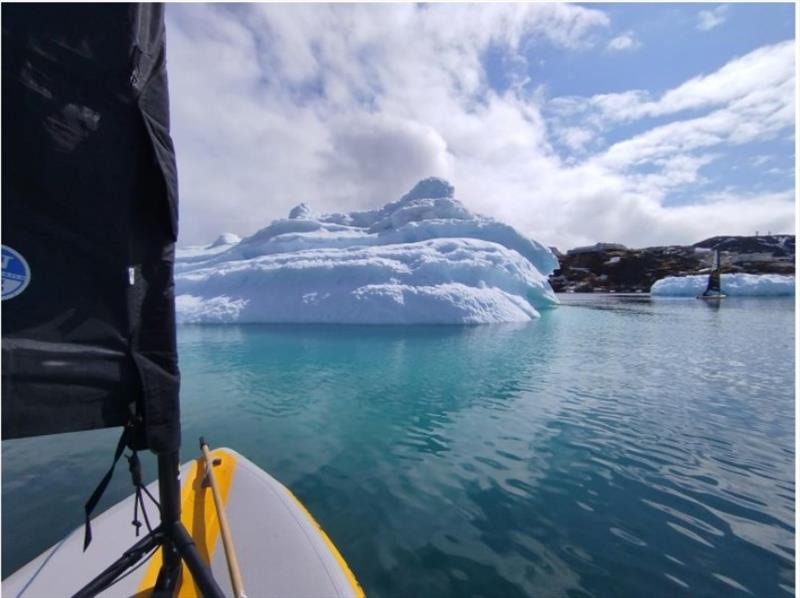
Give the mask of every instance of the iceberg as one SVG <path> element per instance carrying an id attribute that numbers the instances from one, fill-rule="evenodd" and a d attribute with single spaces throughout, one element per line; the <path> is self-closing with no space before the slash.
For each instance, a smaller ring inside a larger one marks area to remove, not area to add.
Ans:
<path id="1" fill-rule="evenodd" d="M 559 265 L 551 250 L 507 225 L 470 212 L 453 195 L 453 187 L 443 179 L 430 178 L 419 182 L 407 195 L 376 210 L 317 215 L 304 203 L 292 209 L 287 219 L 279 219 L 247 238 L 179 251 L 176 260 L 176 306 L 178 322 L 402 324 L 475 324 L 526 321 L 539 317 L 541 309 L 554 307 L 558 302 L 547 277 Z"/>
<path id="2" fill-rule="evenodd" d="M 793 296 L 795 292 L 795 276 L 768 274 L 753 274 L 736 273 L 732 274 L 721 274 L 721 287 L 724 294 L 730 296 Z M 666 277 L 655 282 L 651 288 L 651 295 L 660 296 L 688 296 L 695 297 L 703 293 L 706 288 L 708 281 L 708 275 L 693 275 L 678 277 Z"/>
<path id="3" fill-rule="evenodd" d="M 213 256 L 221 253 L 229 249 L 234 245 L 238 244 L 242 240 L 239 236 L 233 233 L 222 233 L 215 241 L 208 245 L 191 246 L 183 248 L 176 248 L 176 267 L 179 268 L 187 264 L 203 261 Z"/>

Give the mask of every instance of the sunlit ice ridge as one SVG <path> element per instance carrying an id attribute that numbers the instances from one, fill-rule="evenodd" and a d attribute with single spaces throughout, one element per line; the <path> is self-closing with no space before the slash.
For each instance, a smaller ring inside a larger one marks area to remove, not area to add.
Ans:
<path id="1" fill-rule="evenodd" d="M 279 219 L 242 241 L 234 235 L 223 235 L 208 247 L 191 247 L 179 250 L 176 263 L 176 303 L 179 323 L 302 323 L 385 324 L 478 324 L 525 321 L 538 318 L 541 310 L 556 306 L 558 302 L 547 277 L 559 264 L 551 250 L 502 222 L 470 212 L 454 196 L 454 187 L 442 179 L 430 178 L 420 181 L 403 197 L 374 210 L 316 215 L 306 203 L 294 207 L 286 219 Z"/>

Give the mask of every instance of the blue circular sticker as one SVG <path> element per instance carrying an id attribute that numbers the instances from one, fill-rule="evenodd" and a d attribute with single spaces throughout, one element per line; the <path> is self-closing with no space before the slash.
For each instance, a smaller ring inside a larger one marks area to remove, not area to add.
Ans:
<path id="1" fill-rule="evenodd" d="M 30 282 L 31 276 L 30 268 L 27 262 L 21 254 L 15 250 L 5 245 L 2 245 L 2 301 L 15 297 L 24 291 Z"/>

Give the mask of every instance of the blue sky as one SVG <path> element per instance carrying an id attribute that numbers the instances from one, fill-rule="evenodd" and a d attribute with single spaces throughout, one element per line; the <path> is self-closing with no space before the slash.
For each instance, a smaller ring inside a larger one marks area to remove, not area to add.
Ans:
<path id="1" fill-rule="evenodd" d="M 168 52 L 174 137 L 177 145 L 182 202 L 181 243 L 202 243 L 224 230 L 249 235 L 303 200 L 319 212 L 367 209 L 398 198 L 423 176 L 442 176 L 456 185 L 456 196 L 472 209 L 510 223 L 538 240 L 564 248 L 599 241 L 621 242 L 633 246 L 694 242 L 714 234 L 749 234 L 755 231 L 794 232 L 795 190 L 794 4 L 785 4 L 197 5 L 168 5 Z"/>
<path id="2" fill-rule="evenodd" d="M 790 4 L 684 4 L 591 4 L 583 6 L 604 11 L 611 21 L 609 35 L 616 36 L 631 31 L 639 44 L 633 51 L 617 51 L 561 52 L 551 47 L 532 47 L 529 55 L 541 57 L 546 63 L 537 71 L 554 95 L 588 95 L 596 93 L 620 92 L 635 88 L 644 88 L 655 94 L 663 92 L 700 73 L 714 72 L 733 57 L 743 55 L 759 47 L 794 38 L 794 6 Z M 704 31 L 697 28 L 699 12 L 718 10 L 720 6 L 726 7 L 722 13 L 723 21 L 712 29 Z"/>

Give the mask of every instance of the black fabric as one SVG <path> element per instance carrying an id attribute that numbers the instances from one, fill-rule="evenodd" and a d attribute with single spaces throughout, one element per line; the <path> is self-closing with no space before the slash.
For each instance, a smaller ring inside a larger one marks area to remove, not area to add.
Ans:
<path id="1" fill-rule="evenodd" d="M 10 438 L 129 424 L 132 410 L 144 422 L 144 435 L 130 444 L 164 453 L 179 448 L 179 377 L 175 339 L 173 276 L 174 246 L 177 235 L 177 179 L 169 123 L 163 7 L 159 5 L 93 4 L 2 4 L 2 243 L 23 255 L 30 267 L 30 281 L 23 293 L 2 302 L 2 434 Z"/>

